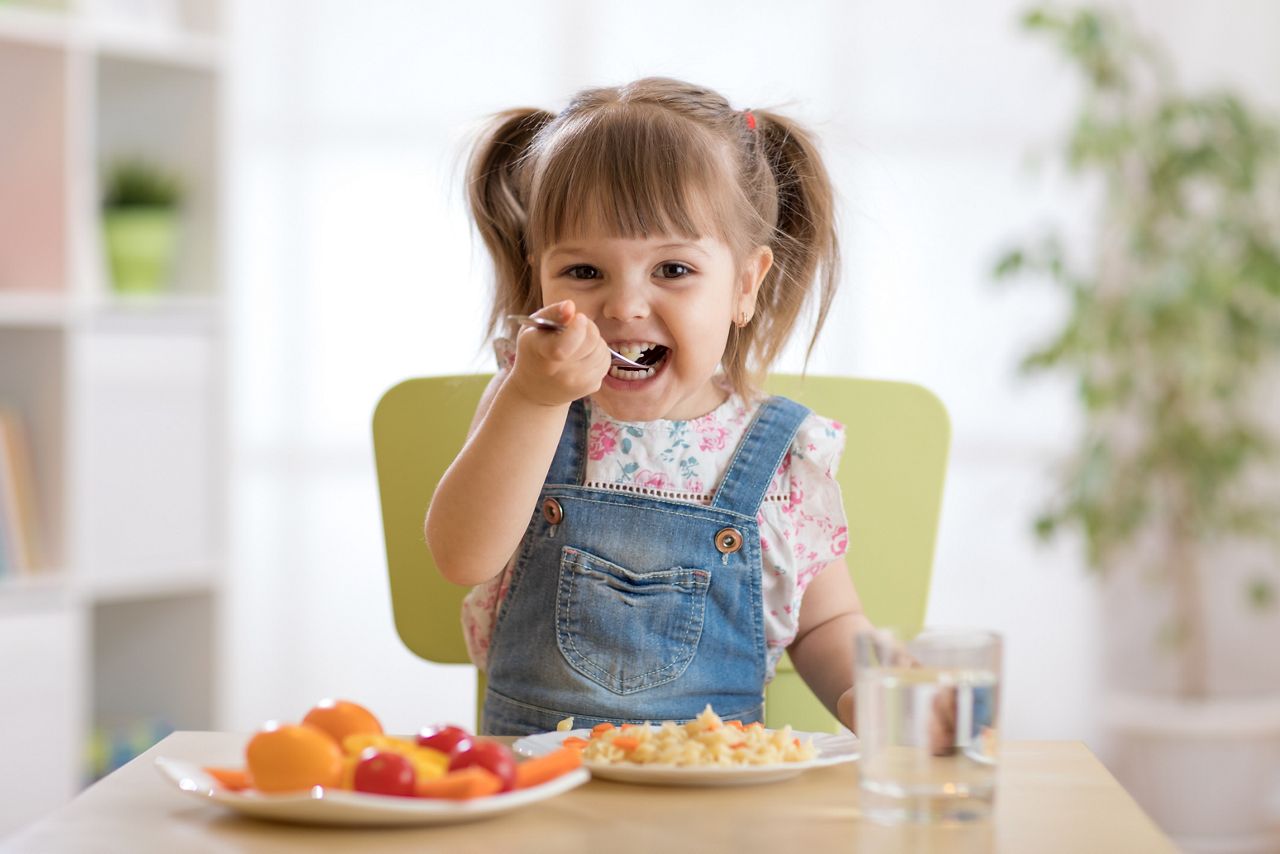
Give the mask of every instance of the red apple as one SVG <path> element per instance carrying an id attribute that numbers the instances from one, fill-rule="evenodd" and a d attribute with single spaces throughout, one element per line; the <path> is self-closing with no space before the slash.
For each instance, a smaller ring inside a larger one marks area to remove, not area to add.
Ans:
<path id="1" fill-rule="evenodd" d="M 504 745 L 491 741 L 483 741 L 477 740 L 465 747 L 461 746 L 455 748 L 451 755 L 449 769 L 451 771 L 477 766 L 494 774 L 502 784 L 501 791 L 505 792 L 514 789 L 516 774 L 516 760 L 511 750 Z"/>
<path id="2" fill-rule="evenodd" d="M 422 728 L 415 739 L 418 745 L 434 749 L 447 755 L 452 753 L 459 745 L 470 745 L 473 737 L 463 728 L 450 725 L 434 725 Z"/>
<path id="3" fill-rule="evenodd" d="M 370 748 L 365 750 L 354 770 L 353 787 L 356 791 L 375 794 L 408 797 L 415 796 L 416 772 L 410 760 L 402 755 Z"/>

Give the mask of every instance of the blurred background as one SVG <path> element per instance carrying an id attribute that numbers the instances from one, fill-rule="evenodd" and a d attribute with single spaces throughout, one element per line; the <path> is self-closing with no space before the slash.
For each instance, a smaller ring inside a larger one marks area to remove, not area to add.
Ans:
<path id="1" fill-rule="evenodd" d="M 370 437 L 370 414 L 383 391 L 405 377 L 492 370 L 482 333 L 490 273 L 461 203 L 466 141 L 486 114 L 515 105 L 560 109 L 574 90 L 652 75 L 676 76 L 718 89 L 740 108 L 778 108 L 805 120 L 820 138 L 840 197 L 845 264 L 842 288 L 807 370 L 919 382 L 939 394 L 952 416 L 953 443 L 927 621 L 993 627 L 1006 637 L 1003 735 L 1010 739 L 1083 739 L 1181 842 L 1194 850 L 1275 850 L 1280 798 L 1280 620 L 1272 603 L 1277 548 L 1204 567 L 1210 697 L 1134 707 L 1131 694 L 1176 697 L 1176 651 L 1162 632 L 1170 589 L 1144 572 L 1091 574 L 1084 537 L 1070 530 L 1042 544 L 1033 528 L 1085 426 L 1078 378 L 1065 371 L 1028 379 L 1017 370 L 1023 357 L 1061 329 L 1072 304 L 1052 287 L 996 286 L 994 269 L 1006 250 L 1052 231 L 1087 264 L 1107 235 L 1105 181 L 1070 174 L 1062 157 L 1088 91 L 1064 49 L 1021 26 L 1026 2 L 650 2 L 641 6 L 566 0 L 472 4 L 385 0 L 0 0 L 0 479 L 8 489 L 0 577 L 0 729 L 22 735 L 7 753 L 25 784 L 0 802 L 0 835 L 34 818 L 174 728 L 252 730 L 269 718 L 295 719 L 326 695 L 358 700 L 399 733 L 436 721 L 473 722 L 473 673 L 419 661 L 401 646 L 392 622 Z M 1280 4 L 1266 0 L 1098 2 L 1165 50 L 1178 87 L 1189 92 L 1228 89 L 1263 116 L 1280 112 Z M 1158 798 L 1184 796 L 1212 758 L 1249 754 L 1248 802 L 1216 800 L 1190 825 Z M 1133 758 L 1152 749 L 1148 721 L 1176 743 L 1216 732 L 1221 741 L 1147 768 Z M 781 368 L 804 366 L 796 347 Z"/>

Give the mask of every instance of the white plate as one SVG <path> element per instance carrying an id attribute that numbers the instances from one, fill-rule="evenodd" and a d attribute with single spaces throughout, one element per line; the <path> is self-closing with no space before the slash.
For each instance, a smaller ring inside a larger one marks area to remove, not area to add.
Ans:
<path id="1" fill-rule="evenodd" d="M 584 764 L 596 778 L 639 784 L 697 786 L 731 786 L 773 782 L 792 778 L 810 769 L 854 761 L 858 756 L 858 739 L 851 734 L 813 733 L 795 731 L 794 735 L 802 740 L 811 738 L 818 755 L 809 761 L 747 766 L 693 766 L 616 764 L 593 762 L 584 758 Z M 571 735 L 589 739 L 591 730 L 581 729 L 565 732 L 546 732 L 520 738 L 512 747 L 517 754 L 532 757 L 543 755 L 557 749 L 566 737 Z"/>
<path id="2" fill-rule="evenodd" d="M 579 768 L 536 787 L 464 801 L 385 796 L 338 790 L 323 790 L 318 787 L 308 792 L 277 794 L 227 791 L 194 763 L 158 756 L 155 763 L 160 773 L 181 791 L 252 817 L 293 823 L 359 826 L 418 825 L 447 824 L 477 820 L 513 810 L 559 795 L 588 781 L 590 776 L 586 768 Z"/>

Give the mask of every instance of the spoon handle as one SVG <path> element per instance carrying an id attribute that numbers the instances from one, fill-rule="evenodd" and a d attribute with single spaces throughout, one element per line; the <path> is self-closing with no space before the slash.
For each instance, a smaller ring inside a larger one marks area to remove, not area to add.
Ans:
<path id="1" fill-rule="evenodd" d="M 505 316 L 507 320 L 522 325 L 545 331 L 559 332 L 564 330 L 564 324 L 545 318 L 534 316 L 513 314 Z M 625 357 L 613 350 L 609 349 L 612 359 L 616 364 L 643 369 L 647 367 Z"/>

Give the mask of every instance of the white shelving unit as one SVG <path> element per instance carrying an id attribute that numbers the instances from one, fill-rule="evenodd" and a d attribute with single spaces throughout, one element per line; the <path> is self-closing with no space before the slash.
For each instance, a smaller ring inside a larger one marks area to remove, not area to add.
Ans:
<path id="1" fill-rule="evenodd" d="M 218 624 L 225 576 L 227 435 L 221 205 L 224 71 L 221 0 L 0 0 L 0 404 L 20 414 L 30 446 L 42 562 L 28 573 L 0 575 L 0 731 L 8 733 L 5 797 L 0 802 L 0 838 L 63 802 L 88 780 L 93 732 L 124 734 L 139 727 L 212 728 L 217 695 Z M 184 193 L 181 251 L 171 290 L 151 299 L 121 299 L 112 290 L 101 248 L 99 208 L 103 171 L 120 157 L 140 157 L 180 174 Z"/>

